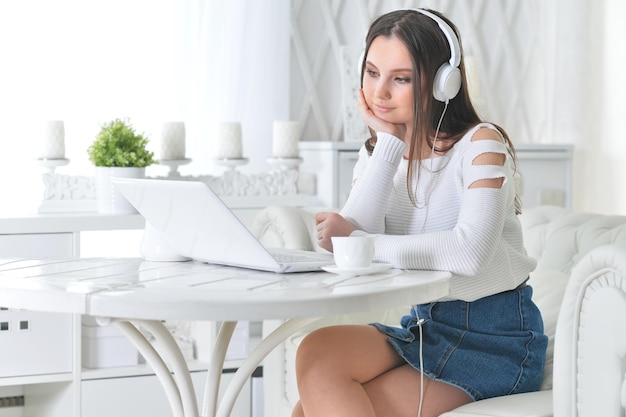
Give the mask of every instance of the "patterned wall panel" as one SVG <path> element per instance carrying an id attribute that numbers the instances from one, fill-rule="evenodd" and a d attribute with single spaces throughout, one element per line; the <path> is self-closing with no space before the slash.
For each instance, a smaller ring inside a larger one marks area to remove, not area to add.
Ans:
<path id="1" fill-rule="evenodd" d="M 373 0 L 292 0 L 291 5 L 291 116 L 303 123 L 303 140 L 344 140 L 344 104 L 342 94 L 342 80 L 353 75 L 357 83 L 356 59 L 352 69 L 342 67 L 342 55 L 359 53 L 368 24 L 377 16 L 395 8 L 425 7 L 442 11 L 454 21 L 461 33 L 468 70 L 471 74 L 470 84 L 478 107 L 484 117 L 505 127 L 515 142 L 548 142 L 550 112 L 552 105 L 550 82 L 553 72 L 551 59 L 553 23 L 550 2 L 535 0 L 409 0 L 405 1 Z"/>

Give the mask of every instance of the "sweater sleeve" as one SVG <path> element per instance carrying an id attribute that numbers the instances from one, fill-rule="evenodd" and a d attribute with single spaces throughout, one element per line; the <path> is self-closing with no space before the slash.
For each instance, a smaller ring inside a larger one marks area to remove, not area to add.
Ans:
<path id="1" fill-rule="evenodd" d="M 452 230 L 412 235 L 378 235 L 376 239 L 375 258 L 393 264 L 395 268 L 449 271 L 456 274 L 468 276 L 478 274 L 489 261 L 496 251 L 502 249 L 497 246 L 504 225 L 505 202 L 503 190 L 487 188 L 468 189 L 463 195 L 461 211 L 456 225 Z"/>
<path id="2" fill-rule="evenodd" d="M 358 229 L 371 233 L 384 233 L 385 229 L 384 221 L 390 193 L 393 189 L 393 180 L 402 157 L 407 148 L 406 144 L 394 136 L 380 132 L 377 136 L 377 143 L 371 156 L 365 161 L 362 153 L 355 169 L 354 183 L 346 203 L 341 211 L 342 216 L 348 220 Z"/>
<path id="3" fill-rule="evenodd" d="M 504 144 L 494 140 L 482 140 L 469 143 L 460 158 L 461 188 L 445 192 L 460 192 L 460 210 L 456 213 L 447 212 L 444 208 L 430 207 L 431 216 L 454 216 L 455 224 L 451 229 L 421 234 L 403 235 L 385 235 L 384 220 L 393 180 L 401 155 L 391 152 L 390 139 L 385 138 L 380 154 L 374 153 L 361 178 L 355 184 L 355 195 L 350 197 L 342 213 L 358 228 L 370 233 L 378 234 L 375 246 L 375 259 L 390 263 L 396 268 L 434 270 L 443 270 L 465 276 L 478 274 L 494 257 L 507 258 L 510 249 L 502 238 L 505 222 L 514 197 L 512 171 L 507 162 L 503 165 L 478 165 L 474 163 L 477 156 L 486 152 L 507 153 Z M 475 181 L 488 178 L 505 178 L 501 188 L 468 188 Z M 395 158 L 384 158 L 392 153 Z"/>

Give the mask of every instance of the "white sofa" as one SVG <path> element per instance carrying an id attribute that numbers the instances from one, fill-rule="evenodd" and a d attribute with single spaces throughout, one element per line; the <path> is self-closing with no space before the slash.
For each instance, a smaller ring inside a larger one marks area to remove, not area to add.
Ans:
<path id="1" fill-rule="evenodd" d="M 521 217 L 528 252 L 539 261 L 528 283 L 534 287 L 534 298 L 544 316 L 545 330 L 550 339 L 542 391 L 506 396 L 474 402 L 442 415 L 442 417 L 548 417 L 625 417 L 626 402 L 626 217 L 574 212 L 556 206 L 541 206 L 527 209 Z M 316 210 L 273 206 L 262 211 L 253 222 L 253 231 L 266 246 L 279 246 L 314 249 L 313 214 Z M 267 358 L 264 367 L 265 416 L 287 417 L 298 398 L 293 367 L 294 356 L 298 343 L 309 328 L 287 340 Z M 393 310 L 349 316 L 327 318 L 318 324 L 384 322 L 397 324 L 400 316 L 406 312 L 405 306 Z M 263 331 L 270 331 L 278 323 L 266 322 Z"/>

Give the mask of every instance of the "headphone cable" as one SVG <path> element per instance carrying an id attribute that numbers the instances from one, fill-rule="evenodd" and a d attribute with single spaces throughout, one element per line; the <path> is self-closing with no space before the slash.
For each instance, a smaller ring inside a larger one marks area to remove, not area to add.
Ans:
<path id="1" fill-rule="evenodd" d="M 423 400 L 424 400 L 424 377 L 423 354 L 423 347 L 422 338 L 423 340 L 422 325 L 424 320 L 419 318 L 419 314 L 416 305 L 412 305 L 414 311 L 419 332 L 419 352 L 420 374 L 420 399 L 418 407 L 417 417 L 421 417 Z"/>

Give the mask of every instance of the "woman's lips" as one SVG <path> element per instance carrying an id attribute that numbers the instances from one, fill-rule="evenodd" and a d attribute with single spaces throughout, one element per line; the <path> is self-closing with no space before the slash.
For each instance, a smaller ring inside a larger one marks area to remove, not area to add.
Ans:
<path id="1" fill-rule="evenodd" d="M 392 111 L 393 109 L 392 107 L 386 106 L 379 104 L 375 104 L 374 106 L 377 111 L 382 113 L 386 113 Z"/>

